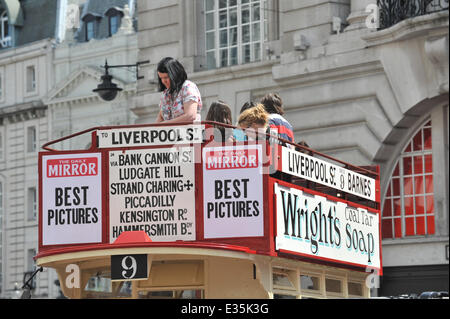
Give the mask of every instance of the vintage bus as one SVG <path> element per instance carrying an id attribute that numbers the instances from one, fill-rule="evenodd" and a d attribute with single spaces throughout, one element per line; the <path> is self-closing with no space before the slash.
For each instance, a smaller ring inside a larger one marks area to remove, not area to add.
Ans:
<path id="1" fill-rule="evenodd" d="M 46 143 L 39 155 L 39 251 L 35 258 L 38 265 L 56 270 L 62 292 L 68 298 L 312 298 L 369 298 L 371 285 L 382 272 L 380 224 L 380 188 L 378 167 L 357 167 L 313 150 L 261 132 L 243 142 L 216 140 L 219 126 L 232 131 L 234 127 L 212 122 L 196 122 L 171 125 L 159 124 L 97 127 Z M 89 148 L 78 150 L 60 150 L 49 147 L 85 134 L 91 141 Z"/>

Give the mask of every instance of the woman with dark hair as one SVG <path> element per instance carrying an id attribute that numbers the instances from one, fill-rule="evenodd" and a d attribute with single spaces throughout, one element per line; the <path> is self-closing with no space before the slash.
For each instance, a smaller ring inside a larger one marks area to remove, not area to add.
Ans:
<path id="1" fill-rule="evenodd" d="M 173 123 L 199 121 L 201 120 L 200 112 L 202 105 L 201 95 L 195 83 L 187 79 L 187 75 L 185 70 L 181 63 L 170 57 L 166 57 L 159 62 L 157 67 L 159 90 L 162 94 L 159 106 L 160 110 L 156 122 Z"/>
<path id="2" fill-rule="evenodd" d="M 284 113 L 283 106 L 283 102 L 280 96 L 276 93 L 269 93 L 264 96 L 261 101 L 267 113 L 269 113 L 269 125 L 271 131 L 276 131 L 277 136 L 294 143 L 294 136 L 293 129 L 290 123 L 282 116 Z"/>
<path id="3" fill-rule="evenodd" d="M 206 121 L 210 121 L 222 123 L 232 125 L 232 116 L 230 107 L 223 101 L 219 100 L 212 103 L 211 104 L 206 117 Z M 232 128 L 226 128 L 222 126 L 218 125 L 213 126 L 220 131 L 221 135 L 220 141 L 224 142 L 228 140 L 232 134 Z M 215 138 L 217 140 L 216 135 Z"/>

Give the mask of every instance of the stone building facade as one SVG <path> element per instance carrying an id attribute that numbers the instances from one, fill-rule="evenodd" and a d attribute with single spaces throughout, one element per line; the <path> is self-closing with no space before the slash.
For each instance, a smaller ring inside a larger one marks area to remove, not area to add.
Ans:
<path id="1" fill-rule="evenodd" d="M 305 140 L 312 148 L 347 162 L 358 165 L 379 165 L 381 170 L 383 255 L 384 275 L 375 294 L 394 295 L 405 293 L 419 293 L 426 290 L 448 290 L 448 246 L 449 242 L 448 185 L 448 1 L 428 1 L 425 7 L 393 17 L 386 13 L 387 1 L 363 0 L 307 0 L 303 1 L 279 0 L 140 0 L 138 4 L 139 27 L 138 32 L 139 60 L 150 59 L 151 63 L 144 70 L 146 78 L 138 81 L 137 95 L 131 108 L 140 123 L 154 122 L 158 112 L 159 95 L 155 67 L 162 57 L 171 56 L 180 60 L 186 68 L 190 79 L 198 85 L 203 99 L 203 119 L 212 101 L 220 99 L 230 104 L 235 121 L 242 105 L 249 100 L 257 101 L 267 92 L 277 92 L 282 96 L 287 119 L 293 124 L 296 141 Z M 405 1 L 410 8 L 418 8 L 419 1 Z"/>
<path id="2" fill-rule="evenodd" d="M 36 0 L 32 1 L 2 0 L 0 4 L 1 35 L 0 48 L 0 299 L 20 296 L 24 278 L 35 270 L 34 258 L 38 248 L 38 152 L 42 150 L 41 146 L 49 141 L 96 126 L 129 124 L 134 122 L 133 114 L 129 110 L 130 99 L 136 92 L 135 70 L 118 69 L 111 72 L 115 81 L 124 91 L 112 102 L 103 101 L 92 90 L 96 88 L 104 72 L 103 67 L 106 58 L 109 64 L 135 64 L 137 57 L 137 43 L 135 9 L 135 0 L 111 0 L 107 1 L 87 0 Z M 37 274 L 32 295 L 39 298 L 58 298 L 60 289 L 54 284 L 57 277 L 55 271 L 45 270 Z M 53 146 L 57 149 L 85 149 L 90 141 L 90 136 L 82 136 L 68 143 L 60 143 Z"/>

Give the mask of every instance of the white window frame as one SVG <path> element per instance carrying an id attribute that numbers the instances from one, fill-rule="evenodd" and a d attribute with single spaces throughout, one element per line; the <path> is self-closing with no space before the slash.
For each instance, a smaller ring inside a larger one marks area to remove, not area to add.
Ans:
<path id="1" fill-rule="evenodd" d="M 31 186 L 27 188 L 27 198 L 27 220 L 30 221 L 37 221 L 38 213 L 37 209 L 38 199 L 37 189 L 35 186 Z"/>
<path id="2" fill-rule="evenodd" d="M 25 128 L 26 129 L 25 134 L 26 132 L 26 149 L 27 153 L 36 153 L 37 149 L 38 139 L 37 126 L 35 125 L 30 125 Z"/>
<path id="3" fill-rule="evenodd" d="M 0 67 L 0 103 L 3 103 L 5 100 L 5 82 L 4 77 L 5 79 L 5 74 L 4 67 Z"/>
<path id="4" fill-rule="evenodd" d="M 383 197 L 384 199 L 381 207 L 383 208 L 387 198 L 391 201 L 391 216 L 386 216 L 382 214 L 381 220 L 391 220 L 392 234 L 392 238 L 384 238 L 387 240 L 396 240 L 401 239 L 436 235 L 436 225 L 434 226 L 435 234 L 428 234 L 428 222 L 427 217 L 434 214 L 434 220 L 436 224 L 436 210 L 433 214 L 429 214 L 426 210 L 427 204 L 426 197 L 432 197 L 434 202 L 434 184 L 433 187 L 433 193 L 426 193 L 426 189 L 421 193 L 416 193 L 414 181 L 412 184 L 413 190 L 412 195 L 405 195 L 404 185 L 403 180 L 406 178 L 413 178 L 417 176 L 432 176 L 434 181 L 434 171 L 425 173 L 425 156 L 429 155 L 433 156 L 433 149 L 416 151 L 406 152 L 407 146 L 413 147 L 413 138 L 422 130 L 429 128 L 433 129 L 433 123 L 431 123 L 431 127 L 425 124 L 432 120 L 428 116 L 408 139 L 408 143 L 403 147 L 402 151 L 395 162 L 394 169 L 391 174 Z M 414 163 L 412 163 L 413 167 L 412 175 L 404 175 L 404 158 L 416 157 L 418 156 L 422 157 L 422 165 L 423 169 L 422 173 L 414 173 Z M 414 221 L 414 235 L 406 235 L 406 218 L 412 218 L 416 219 L 416 217 L 424 217 L 424 224 L 425 234 L 417 234 L 417 225 Z M 420 196 L 425 197 L 424 203 L 425 207 L 425 212 L 421 214 L 416 213 L 416 207 L 415 198 Z M 393 179 L 394 171 L 398 164 L 399 168 L 399 176 L 394 178 L 399 179 L 399 187 L 400 191 L 399 195 L 393 195 L 394 190 Z M 413 213 L 407 214 L 405 210 L 405 198 L 412 198 L 413 206 Z M 395 234 L 395 220 L 400 218 L 401 224 L 401 237 L 397 237 Z M 394 209 L 395 209 L 394 200 L 400 200 L 401 212 L 400 216 L 395 216 Z M 391 190 L 391 194 L 387 197 L 387 191 L 390 185 Z M 422 133 L 422 145 L 424 145 L 424 138 Z"/>
<path id="5" fill-rule="evenodd" d="M 38 76 L 38 64 L 36 59 L 34 59 L 24 63 L 23 68 L 23 74 L 24 92 L 24 96 L 27 97 L 36 95 L 38 91 L 38 83 L 39 85 Z M 29 80 L 29 71 L 27 71 L 31 68 L 33 68 L 34 72 L 34 79 Z M 28 86 L 31 84 L 31 87 Z"/>
<path id="6" fill-rule="evenodd" d="M 6 151 L 5 144 L 5 131 L 4 127 L 0 127 L 0 162 L 3 162 L 5 159 L 5 152 Z"/>
<path id="7" fill-rule="evenodd" d="M 223 8 L 219 8 L 220 2 L 226 0 L 204 0 L 204 9 L 205 59 L 205 65 L 207 69 L 219 68 L 255 62 L 263 60 L 264 54 L 263 49 L 268 37 L 267 32 L 267 23 L 268 19 L 267 10 L 267 0 L 233 0 L 233 5 L 235 1 L 237 5 L 228 6 L 229 2 Z M 249 11 L 249 22 L 243 23 L 242 18 L 242 9 L 248 7 Z M 259 13 L 259 20 L 253 20 L 253 16 L 252 7 L 259 4 L 260 8 Z M 236 24 L 230 27 L 230 11 L 236 10 L 237 20 Z M 248 26 L 249 30 L 249 42 L 243 42 L 243 28 Z M 236 28 L 237 32 L 236 44 L 230 43 L 231 30 Z M 244 60 L 244 46 L 250 45 L 250 60 Z M 226 30 L 227 42 L 226 46 L 220 46 L 220 36 Z M 214 34 L 214 48 L 208 48 L 208 34 Z M 226 26 L 220 26 L 220 15 L 226 12 L 227 19 Z M 227 56 L 226 65 L 221 62 L 221 52 L 227 50 Z M 208 55 L 214 55 L 215 61 L 215 67 L 208 64 Z M 254 38 L 254 32 L 253 27 L 259 24 L 259 34 L 258 38 Z M 213 17 L 213 28 L 208 30 L 208 17 Z M 236 50 L 237 56 L 237 61 L 232 59 L 232 50 Z M 213 8 L 210 11 L 207 3 L 211 3 L 214 2 Z"/>
<path id="8" fill-rule="evenodd" d="M 0 15 L 0 47 L 5 48 L 10 47 L 12 44 L 11 38 L 10 29 L 7 12 L 5 9 Z M 4 29 L 4 22 L 8 23 L 8 34 L 6 37 L 6 33 Z"/>

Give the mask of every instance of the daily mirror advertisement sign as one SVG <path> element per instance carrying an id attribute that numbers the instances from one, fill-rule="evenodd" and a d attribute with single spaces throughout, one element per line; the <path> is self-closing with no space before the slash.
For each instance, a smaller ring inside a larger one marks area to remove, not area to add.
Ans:
<path id="1" fill-rule="evenodd" d="M 109 185 L 110 239 L 111 244 L 123 231 L 145 231 L 153 241 L 195 240 L 195 174 L 194 149 L 190 147 L 182 147 L 178 148 L 167 148 L 114 151 L 109 152 Z"/>
<path id="2" fill-rule="evenodd" d="M 312 195 L 297 189 L 284 187 L 275 184 L 277 232 L 276 237 L 276 250 L 281 249 L 314 257 L 327 259 L 340 262 L 372 267 L 380 269 L 380 264 L 379 215 L 363 209 L 352 207 L 343 202 L 335 202 L 318 195 Z"/>
<path id="3" fill-rule="evenodd" d="M 51 155 L 42 156 L 42 245 L 50 245 L 92 243 L 98 243 L 102 241 L 102 213 L 101 154 L 95 153 L 79 153 L 81 154 Z"/>
<path id="4" fill-rule="evenodd" d="M 247 146 L 231 146 L 203 148 L 203 155 L 204 222 L 204 238 L 220 238 L 243 237 L 264 236 L 263 201 L 262 156 L 262 145 L 249 145 Z"/>
<path id="5" fill-rule="evenodd" d="M 282 146 L 282 163 L 281 171 L 299 177 L 355 195 L 374 201 L 376 200 L 376 186 L 375 179 L 363 175 L 308 155 Z"/>
<path id="6" fill-rule="evenodd" d="M 128 147 L 145 146 L 168 145 L 183 144 L 198 143 L 202 143 L 203 140 L 202 131 L 205 127 L 201 125 L 188 125 L 184 126 L 147 127 L 129 128 L 102 129 L 97 131 L 98 143 L 98 148 L 107 148 Z"/>

